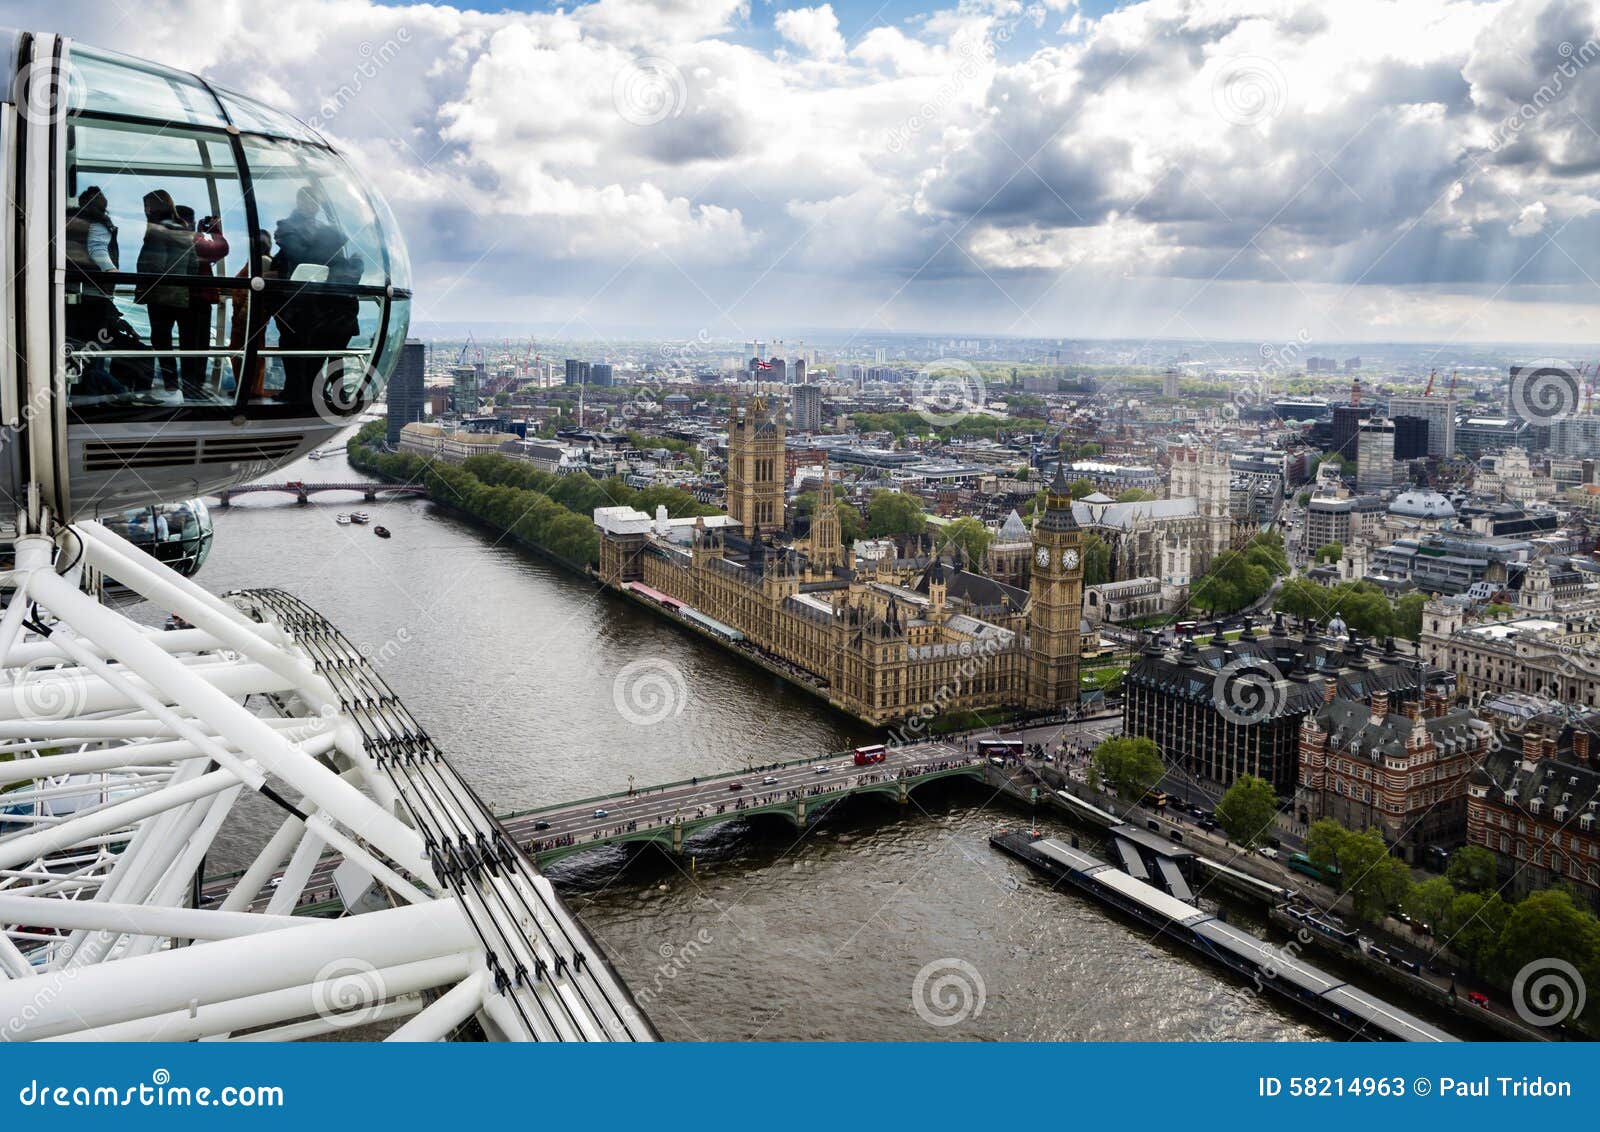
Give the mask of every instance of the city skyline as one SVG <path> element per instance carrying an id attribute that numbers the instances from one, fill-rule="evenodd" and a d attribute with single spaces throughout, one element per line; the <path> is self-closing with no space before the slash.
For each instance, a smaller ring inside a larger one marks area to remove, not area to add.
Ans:
<path id="1" fill-rule="evenodd" d="M 172 22 L 208 26 L 209 35 L 172 38 L 168 21 L 107 20 L 93 4 L 14 5 L 15 24 L 50 23 L 89 42 L 209 72 L 312 121 L 368 169 L 399 215 L 417 267 L 418 320 L 480 318 L 587 328 L 671 323 L 737 339 L 781 320 L 873 333 L 914 331 L 959 317 L 968 334 L 1264 338 L 1303 328 L 1314 339 L 1594 341 L 1600 332 L 1588 309 L 1597 289 L 1581 253 L 1595 236 L 1597 189 L 1591 6 L 1523 0 L 1500 4 L 1258 4 L 1219 14 L 1183 0 L 1117 6 L 966 0 L 925 10 L 902 4 L 600 3 L 497 13 L 345 0 L 244 12 L 173 4 Z"/>

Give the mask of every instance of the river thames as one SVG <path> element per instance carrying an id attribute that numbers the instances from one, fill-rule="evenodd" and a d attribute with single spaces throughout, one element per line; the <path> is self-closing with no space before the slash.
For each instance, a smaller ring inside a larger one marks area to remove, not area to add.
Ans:
<path id="1" fill-rule="evenodd" d="M 1039 878 L 988 847 L 989 834 L 1024 817 L 974 783 L 925 787 L 905 810 L 884 799 L 854 800 L 799 838 L 787 823 L 724 826 L 695 842 L 695 867 L 637 844 L 561 861 L 550 872 L 667 1038 L 722 1040 L 1296 1040 L 1325 1036 L 1286 1009 Z M 286 496 L 250 496 L 215 512 L 216 549 L 196 580 L 215 592 L 270 585 L 290 590 L 328 616 L 364 651 L 487 803 L 500 813 L 657 783 L 846 747 L 867 737 L 866 728 L 711 644 L 424 501 L 362 503 L 358 497 L 322 496 L 302 507 Z M 339 457 L 298 463 L 273 478 L 330 481 L 364 479 Z M 336 525 L 336 512 L 363 508 L 394 537 L 378 540 L 370 527 Z"/>

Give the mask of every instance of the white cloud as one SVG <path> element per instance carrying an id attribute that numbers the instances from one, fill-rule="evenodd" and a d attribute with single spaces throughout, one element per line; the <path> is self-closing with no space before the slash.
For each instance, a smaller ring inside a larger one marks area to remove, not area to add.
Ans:
<path id="1" fill-rule="evenodd" d="M 1542 202 L 1536 202 L 1521 209 L 1517 219 L 1508 229 L 1509 233 L 1514 236 L 1528 236 L 1535 235 L 1544 229 L 1548 213 L 1546 205 Z"/>
<path id="2" fill-rule="evenodd" d="M 1473 289 L 1573 306 L 1595 298 L 1573 261 L 1600 233 L 1600 113 L 1596 0 L 1236 0 L 1145 0 L 1092 19 L 1070 0 L 949 0 L 920 20 L 879 23 L 845 39 L 832 4 L 778 10 L 740 0 L 599 0 L 567 10 L 495 13 L 361 0 L 282 0 L 271 7 L 213 0 L 166 0 L 160 16 L 106 29 L 101 7 L 87 0 L 20 0 L 8 18 L 203 72 L 305 117 L 318 115 L 393 201 L 414 247 L 420 298 L 447 314 L 508 313 L 590 301 L 626 320 L 648 306 L 680 319 L 709 298 L 717 318 L 813 322 L 860 317 L 984 320 L 996 330 L 1049 318 L 1059 333 L 1091 333 L 1137 315 L 1149 331 L 1178 318 L 1218 333 L 1238 332 L 1320 295 L 1350 334 L 1399 312 L 1439 324 L 1470 308 Z M 767 21 L 804 60 L 777 63 L 757 25 Z M 172 27 L 206 27 L 206 35 L 172 36 Z"/>
<path id="3" fill-rule="evenodd" d="M 827 60 L 838 59 L 845 54 L 845 42 L 840 30 L 838 20 L 830 3 L 815 7 L 790 9 L 778 12 L 774 22 L 779 34 L 815 58 Z"/>

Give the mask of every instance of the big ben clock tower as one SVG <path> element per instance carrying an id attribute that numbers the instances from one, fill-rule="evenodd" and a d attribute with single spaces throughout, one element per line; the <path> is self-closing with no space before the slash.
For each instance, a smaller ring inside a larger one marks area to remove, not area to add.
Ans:
<path id="1" fill-rule="evenodd" d="M 1047 493 L 1045 512 L 1035 523 L 1028 623 L 1028 707 L 1049 712 L 1079 702 L 1083 566 L 1082 534 L 1073 515 L 1071 501 L 1060 461 Z"/>

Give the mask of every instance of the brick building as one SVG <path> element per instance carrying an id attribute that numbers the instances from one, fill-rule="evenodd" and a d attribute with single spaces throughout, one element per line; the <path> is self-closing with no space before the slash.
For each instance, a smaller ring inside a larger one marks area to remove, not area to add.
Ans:
<path id="1" fill-rule="evenodd" d="M 1365 701 L 1335 699 L 1309 714 L 1301 721 L 1296 809 L 1303 821 L 1331 818 L 1350 829 L 1378 828 L 1409 862 L 1417 863 L 1424 847 L 1458 845 L 1466 834 L 1467 780 L 1489 751 L 1494 729 L 1465 707 L 1446 711 L 1444 695 L 1427 690 L 1420 701 L 1378 692 Z"/>
<path id="2" fill-rule="evenodd" d="M 1467 842 L 1487 848 L 1496 855 L 1509 892 L 1518 894 L 1565 884 L 1600 910 L 1600 765 L 1600 717 L 1589 715 L 1571 723 L 1560 715 L 1546 714 L 1529 721 L 1520 735 L 1493 752 L 1469 783 L 1467 807 Z"/>

